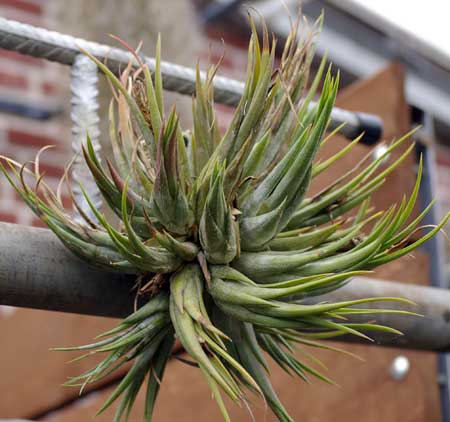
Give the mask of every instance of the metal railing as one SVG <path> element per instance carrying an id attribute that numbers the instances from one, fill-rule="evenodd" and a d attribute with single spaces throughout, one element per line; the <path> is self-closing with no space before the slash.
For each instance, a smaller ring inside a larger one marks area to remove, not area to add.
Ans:
<path id="1" fill-rule="evenodd" d="M 79 152 L 88 132 L 96 152 L 100 150 L 98 121 L 98 85 L 97 67 L 90 59 L 80 52 L 80 47 L 103 61 L 107 61 L 108 68 L 117 74 L 131 61 L 135 60 L 131 53 L 118 48 L 93 42 L 11 20 L 0 18 L 0 48 L 6 49 L 71 66 L 72 120 L 72 148 L 75 153 Z M 377 142 L 381 136 L 383 128 L 381 119 L 377 116 L 334 108 L 331 115 L 330 130 L 345 123 L 344 127 L 340 130 L 340 134 L 351 140 L 363 132 L 365 134 L 360 142 L 370 144 Z M 190 95 L 195 93 L 196 74 L 194 69 L 162 61 L 161 68 L 164 89 Z M 89 192 L 94 205 L 100 207 L 102 201 L 100 194 L 80 153 L 71 168 L 74 181 L 74 193 L 84 213 L 94 220 L 94 215 L 78 187 L 81 183 Z M 214 81 L 215 102 L 233 106 L 237 105 L 243 91 L 243 83 L 238 81 L 219 76 L 215 76 Z M 142 57 L 143 62 L 147 64 L 151 72 L 155 70 L 155 59 L 150 57 Z"/>
<path id="2" fill-rule="evenodd" d="M 80 47 L 92 54 L 102 61 L 107 59 L 107 65 L 113 72 L 118 73 L 133 58 L 130 53 L 118 48 L 92 42 L 3 18 L 0 18 L 0 47 L 67 65 L 73 65 L 80 52 Z M 334 108 L 331 115 L 330 129 L 334 129 L 343 123 L 347 124 L 341 129 L 340 134 L 349 139 L 353 139 L 360 134 L 365 133 L 361 141 L 370 144 L 376 143 L 381 137 L 383 130 L 382 120 L 375 115 Z M 161 68 L 164 89 L 188 95 L 195 94 L 195 70 L 187 67 L 162 61 Z M 243 90 L 243 83 L 238 81 L 220 76 L 215 76 L 214 83 L 215 101 L 222 104 L 233 106 L 237 105 Z M 143 60 L 152 72 L 155 68 L 155 59 L 143 56 Z"/>
<path id="3" fill-rule="evenodd" d="M 67 250 L 49 230 L 28 227 L 0 222 L 0 303 L 7 305 L 111 317 L 124 317 L 132 312 L 136 292 L 133 288 L 136 278 L 98 270 L 84 263 Z M 389 325 L 403 332 L 403 336 L 379 333 L 370 333 L 375 343 L 364 342 L 371 344 L 422 350 L 450 351 L 450 291 L 434 288 L 360 277 L 356 277 L 346 286 L 326 296 L 321 296 L 319 300 L 351 300 L 366 297 L 386 296 L 401 297 L 412 300 L 417 306 L 391 303 L 390 307 L 417 312 L 425 317 L 406 316 L 383 314 L 377 316 L 377 323 Z M 341 337 L 345 341 L 362 341 L 357 337 Z"/>

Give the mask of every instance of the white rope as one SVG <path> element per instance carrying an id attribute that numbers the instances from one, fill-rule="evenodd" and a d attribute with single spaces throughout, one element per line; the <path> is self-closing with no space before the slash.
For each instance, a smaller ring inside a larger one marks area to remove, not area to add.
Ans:
<path id="1" fill-rule="evenodd" d="M 0 18 L 0 47 L 68 65 L 72 65 L 81 47 L 103 61 L 107 59 L 108 68 L 117 73 L 133 58 L 130 53 L 120 49 L 92 42 L 3 18 Z M 338 108 L 334 108 L 331 116 L 330 129 L 335 128 L 345 122 L 346 126 L 339 133 L 351 140 L 365 130 L 371 137 L 371 142 L 376 141 L 381 134 L 382 126 L 381 120 L 376 116 L 342 110 Z M 164 89 L 182 94 L 191 95 L 195 93 L 195 71 L 190 68 L 162 61 L 161 67 Z M 237 105 L 243 91 L 243 83 L 238 81 L 219 76 L 215 76 L 214 80 L 215 100 L 219 103 L 230 105 Z M 146 57 L 144 59 L 151 71 L 155 68 L 155 59 Z M 202 72 L 202 77 L 206 76 Z"/>
<path id="2" fill-rule="evenodd" d="M 72 65 L 76 57 L 80 52 L 80 46 L 101 60 L 108 60 L 108 67 L 116 73 L 133 58 L 130 53 L 120 49 L 47 30 L 4 18 L 0 18 L 0 47 L 36 57 L 42 58 L 68 65 Z M 190 95 L 195 92 L 195 71 L 190 68 L 163 61 L 161 65 L 164 88 L 168 90 Z M 243 90 L 243 86 L 241 82 L 218 76 L 213 81 L 216 91 L 216 101 L 225 104 L 236 105 Z M 144 57 L 145 61 L 151 71 L 155 69 L 155 58 Z"/>
<path id="3" fill-rule="evenodd" d="M 82 211 L 94 221 L 96 221 L 95 216 L 83 195 L 81 189 L 80 185 L 87 191 L 94 206 L 98 209 L 101 207 L 102 199 L 101 194 L 96 184 L 82 155 L 82 144 L 84 146 L 88 135 L 90 137 L 94 150 L 98 153 L 101 148 L 99 140 L 100 132 L 99 128 L 98 101 L 98 77 L 97 66 L 86 56 L 82 54 L 78 54 L 73 62 L 71 70 L 71 90 L 72 96 L 71 100 L 72 138 L 72 149 L 75 155 L 75 159 L 71 168 L 73 182 L 73 193 Z M 76 220 L 81 223 L 85 221 L 80 215 L 76 215 Z"/>

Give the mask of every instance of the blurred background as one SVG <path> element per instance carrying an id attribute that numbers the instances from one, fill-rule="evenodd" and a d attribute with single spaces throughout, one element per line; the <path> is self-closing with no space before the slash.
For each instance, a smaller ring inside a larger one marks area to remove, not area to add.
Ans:
<path id="1" fill-rule="evenodd" d="M 316 67 L 324 53 L 341 73 L 341 91 L 337 102 L 341 108 L 378 114 L 384 121 L 384 140 L 400 135 L 416 125 L 423 125 L 416 137 L 429 160 L 428 181 L 422 192 L 423 198 L 439 197 L 434 213 L 435 220 L 450 208 L 450 31 L 446 20 L 450 6 L 441 0 L 428 0 L 426 7 L 420 1 L 303 0 L 303 12 L 310 24 L 324 11 L 324 26 L 317 43 Z M 162 34 L 163 60 L 194 67 L 198 61 L 202 68 L 224 56 L 219 74 L 240 80 L 244 79 L 249 35 L 247 12 L 254 9 L 265 18 L 270 31 L 282 41 L 289 31 L 288 9 L 295 17 L 299 1 L 264 0 L 249 2 L 237 0 L 82 0 L 67 2 L 56 0 L 0 0 L 0 16 L 107 44 L 115 44 L 108 34 L 117 35 L 134 47 L 143 40 L 143 53 L 152 56 L 158 32 Z M 313 383 L 310 387 L 274 371 L 275 384 L 296 420 L 319 421 L 450 421 L 447 357 L 429 353 L 351 346 L 351 350 L 366 359 L 366 364 L 329 353 L 320 354 L 340 388 Z M 0 306 L 0 418 L 70 422 L 90 420 L 108 393 L 119 380 L 117 376 L 91 388 L 80 397 L 75 389 L 60 387 L 66 378 L 87 368 L 87 363 L 66 364 L 69 355 L 47 351 L 50 347 L 83 344 L 116 322 L 110 319 L 48 312 Z M 22 162 L 33 159 L 39 149 L 49 144 L 59 147 L 41 157 L 41 167 L 50 185 L 55 186 L 71 156 L 70 87 L 69 67 L 0 49 L 0 153 Z M 157 421 L 200 421 L 219 420 L 219 414 L 198 372 L 174 360 L 169 366 L 155 417 Z M 429 249 L 382 269 L 376 276 L 405 282 L 437 285 L 448 288 L 450 281 L 450 244 L 441 238 Z M 37 226 L 41 224 L 3 180 L 0 184 L 0 221 Z M 375 199 L 380 206 L 402 199 L 401 194 L 412 189 L 418 161 L 413 158 L 389 178 L 389 188 Z M 168 93 L 166 100 L 167 108 L 175 101 L 185 127 L 190 125 L 191 99 Z M 407 359 L 408 369 L 400 380 L 392 376 L 392 366 L 399 358 Z M 221 129 L 226 128 L 233 112 L 232 108 L 217 105 Z M 369 150 L 360 145 L 341 168 L 350 167 Z M 271 420 L 262 403 L 255 403 L 255 420 Z M 105 114 L 108 95 L 106 83 L 100 85 L 101 116 Z M 233 420 L 252 420 L 244 409 L 236 409 Z M 346 144 L 347 140 L 337 137 L 326 154 Z M 106 413 L 96 419 L 110 422 L 112 413 Z M 138 405 L 134 420 L 141 420 Z M 103 141 L 107 129 L 101 125 Z"/>

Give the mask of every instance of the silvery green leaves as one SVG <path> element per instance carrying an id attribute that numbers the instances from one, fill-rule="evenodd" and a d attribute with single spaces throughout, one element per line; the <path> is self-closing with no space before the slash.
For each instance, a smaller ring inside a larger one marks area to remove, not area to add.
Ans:
<path id="1" fill-rule="evenodd" d="M 203 298 L 204 282 L 202 273 L 199 267 L 191 264 L 174 274 L 171 280 L 171 288 L 170 311 L 173 325 L 178 338 L 189 355 L 198 365 L 210 387 L 215 398 L 218 403 L 225 420 L 230 420 L 220 393 L 219 387 L 233 400 L 237 402 L 245 399 L 240 383 L 245 383 L 259 392 L 259 387 L 243 366 L 228 353 L 224 341 L 227 337 L 211 323 Z"/>
<path id="2" fill-rule="evenodd" d="M 269 91 L 272 80 L 272 76 L 276 42 L 274 41 L 270 47 L 269 42 L 269 37 L 267 29 L 263 24 L 263 44 L 261 49 L 257 32 L 253 22 L 251 19 L 252 35 L 249 43 L 247 73 L 244 91 L 235 112 L 233 119 L 217 149 L 218 158 L 229 163 L 238 155 L 246 141 L 251 138 L 253 143 L 257 141 L 256 137 L 258 128 L 272 99 L 272 96 Z"/>
<path id="3" fill-rule="evenodd" d="M 418 317 L 409 312 L 369 307 L 372 302 L 399 300 L 395 298 L 372 298 L 336 303 L 322 303 L 319 296 L 339 288 L 354 276 L 410 253 L 441 229 L 450 216 L 420 237 L 421 221 L 434 204 L 429 204 L 418 216 L 414 215 L 422 173 L 422 163 L 411 195 L 386 210 L 376 211 L 370 207 L 370 197 L 413 150 L 414 144 L 405 147 L 411 133 L 389 144 L 386 153 L 372 162 L 370 152 L 348 172 L 335 176 L 332 184 L 313 196 L 308 192 L 311 181 L 327 169 L 336 172 L 334 165 L 358 143 L 359 137 L 334 155 L 318 162 L 317 150 L 339 130 L 326 134 L 340 79 L 322 60 L 307 92 L 309 69 L 313 57 L 315 31 L 304 37 L 298 35 L 298 16 L 284 47 L 279 66 L 275 66 L 275 42 L 271 42 L 264 24 L 261 44 L 253 20 L 244 93 L 226 133 L 221 137 L 214 107 L 213 81 L 218 65 L 212 66 L 206 73 L 196 72 L 196 90 L 193 102 L 193 128 L 183 133 L 175 108 L 166 115 L 164 110 L 159 39 L 153 74 L 138 53 L 119 40 L 132 54 L 133 59 L 118 78 L 94 57 L 90 56 L 109 80 L 113 93 L 109 113 L 113 160 L 100 160 L 87 137 L 82 154 L 103 197 L 119 221 L 114 222 L 94 206 L 83 186 L 81 190 L 95 217 L 95 221 L 86 216 L 73 194 L 68 170 L 54 193 L 39 171 L 40 151 L 31 169 L 3 156 L 0 169 L 22 198 L 72 252 L 90 264 L 138 277 L 139 292 L 148 302 L 93 344 L 77 348 L 91 354 L 106 353 L 107 357 L 89 371 L 67 382 L 81 387 L 101 379 L 129 362 L 131 367 L 102 410 L 121 397 L 115 421 L 127 421 L 138 391 L 147 382 L 144 421 L 150 421 L 166 363 L 170 358 L 175 336 L 201 371 L 226 420 L 230 420 L 221 394 L 248 407 L 248 392 L 262 396 L 280 421 L 292 421 L 272 387 L 263 350 L 285 371 L 306 381 L 312 376 L 328 383 L 332 382 L 316 368 L 321 365 L 307 349 L 322 348 L 340 352 L 319 340 L 350 334 L 367 339 L 372 330 L 399 335 L 397 331 L 376 323 L 376 314 L 388 312 Z M 64 186 L 85 223 L 79 223 L 62 204 Z M 352 314 L 367 315 L 367 323 L 352 323 Z M 320 85 L 323 89 L 315 106 L 310 103 Z M 389 154 L 396 157 L 391 164 L 383 164 Z"/>
<path id="4" fill-rule="evenodd" d="M 99 340 L 94 343 L 78 347 L 69 347 L 54 349 L 62 351 L 80 351 L 88 352 L 80 357 L 83 358 L 100 354 L 107 354 L 107 357 L 91 369 L 78 376 L 70 378 L 64 385 L 71 386 L 78 386 L 83 390 L 87 384 L 100 381 L 127 363 L 134 362 L 125 376 L 99 411 L 99 415 L 121 396 L 114 421 L 128 420 L 129 415 L 139 390 L 147 378 L 147 392 L 145 402 L 145 412 L 143 420 L 147 422 L 152 420 L 151 415 L 159 388 L 159 381 L 162 376 L 173 346 L 174 338 L 169 315 L 169 296 L 164 293 L 160 293 L 151 299 L 140 309 L 126 318 L 115 328 L 99 336 Z"/>
<path id="5" fill-rule="evenodd" d="M 184 235 L 189 234 L 194 221 L 194 215 L 185 192 L 179 176 L 180 171 L 178 161 L 178 120 L 173 110 L 169 118 L 166 126 L 162 126 L 157 148 L 154 188 L 152 198 L 151 213 L 164 227 L 168 231 L 178 235 Z"/>
<path id="6" fill-rule="evenodd" d="M 261 347 L 258 343 L 253 326 L 252 325 L 238 320 L 231 317 L 225 313 L 218 311 L 216 314 L 216 322 L 227 334 L 230 339 L 227 344 L 231 352 L 235 356 L 256 382 L 264 397 L 267 403 L 279 420 L 285 422 L 289 422 L 293 421 L 277 396 L 275 391 L 271 385 L 269 377 L 268 366 L 262 352 Z"/>
<path id="7" fill-rule="evenodd" d="M 194 127 L 188 145 L 188 151 L 194 175 L 199 175 L 209 158 L 213 153 L 220 141 L 221 137 L 215 112 L 213 105 L 213 79 L 219 65 L 212 67 L 207 73 L 206 78 L 203 82 L 197 65 L 196 74 L 196 94 L 193 100 L 192 111 Z"/>
<path id="8" fill-rule="evenodd" d="M 251 193 L 247 195 L 241 208 L 242 214 L 240 221 L 242 236 L 245 241 L 242 245 L 243 249 L 251 250 L 260 249 L 271 240 L 284 228 L 298 208 L 310 184 L 313 161 L 327 126 L 337 91 L 337 82 L 328 74 L 325 80 L 322 95 L 317 107 L 315 120 L 312 125 L 305 128 L 293 142 L 282 159 L 267 175 Z"/>
<path id="9" fill-rule="evenodd" d="M 213 278 L 208 290 L 220 309 L 235 318 L 259 327 L 278 329 L 315 330 L 326 332 L 328 327 L 335 335 L 347 333 L 364 336 L 356 330 L 350 329 L 348 323 L 333 320 L 352 306 L 378 301 L 402 301 L 402 299 L 385 297 L 370 298 L 345 302 L 304 305 L 298 300 L 310 296 L 321 294 L 328 288 L 333 290 L 351 277 L 362 274 L 358 272 L 350 272 L 327 276 L 317 276 L 303 277 L 284 283 L 278 283 L 265 286 L 244 284 L 239 286 L 240 281 L 215 278 L 213 269 Z M 380 329 L 384 331 L 396 333 L 390 328 L 373 325 L 372 330 Z M 411 312 L 382 310 L 385 312 L 409 314 Z M 370 323 L 365 330 L 371 330 Z"/>
<path id="10" fill-rule="evenodd" d="M 226 264 L 232 261 L 238 253 L 239 249 L 239 235 L 237 225 L 234 220 L 230 206 L 227 204 L 223 188 L 223 184 L 224 170 L 222 166 L 217 165 L 211 178 L 209 191 L 200 221 L 199 232 L 199 237 L 201 245 L 207 260 L 213 264 Z"/>

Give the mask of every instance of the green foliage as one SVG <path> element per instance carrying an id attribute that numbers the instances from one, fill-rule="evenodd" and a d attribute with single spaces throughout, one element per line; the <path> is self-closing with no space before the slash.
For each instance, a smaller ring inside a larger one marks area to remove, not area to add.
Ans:
<path id="1" fill-rule="evenodd" d="M 387 176 L 413 151 L 411 143 L 390 166 L 381 167 L 387 156 L 407 144 L 410 134 L 390 143 L 385 153 L 373 162 L 367 157 L 317 195 L 307 196 L 312 179 L 332 166 L 358 143 L 359 137 L 335 155 L 320 163 L 315 158 L 324 141 L 340 81 L 322 62 L 308 92 L 306 88 L 314 49 L 314 36 L 299 39 L 296 24 L 286 42 L 279 67 L 274 68 L 275 42 L 271 42 L 264 26 L 261 45 L 252 19 L 252 34 L 249 45 L 247 75 L 244 92 L 227 132 L 221 137 L 213 104 L 213 79 L 218 67 L 213 67 L 203 76 L 197 71 L 196 93 L 193 102 L 193 131 L 182 131 L 175 108 L 165 117 L 163 106 L 159 40 L 154 75 L 137 55 L 118 79 L 103 63 L 90 56 L 110 82 L 114 94 L 110 108 L 110 134 L 115 164 L 102 165 L 88 137 L 82 153 L 107 204 L 119 218 L 120 225 L 114 225 L 92 204 L 87 193 L 82 190 L 96 218 L 78 224 L 62 206 L 60 187 L 55 194 L 39 174 L 39 155 L 33 171 L 9 159 L 1 169 L 21 197 L 71 251 L 88 262 L 111 271 L 134 274 L 148 280 L 149 302 L 100 338 L 96 343 L 80 347 L 59 349 L 88 351 L 83 357 L 105 352 L 106 358 L 89 371 L 68 381 L 67 385 L 83 386 L 101 379 L 131 361 L 132 366 L 100 412 L 120 398 L 115 421 L 127 420 L 138 392 L 148 377 L 144 420 L 150 422 L 160 383 L 176 336 L 204 376 L 225 419 L 229 420 L 222 393 L 239 403 L 247 403 L 249 393 L 260 394 L 281 421 L 292 421 L 272 388 L 263 351 L 286 371 L 308 381 L 311 376 L 328 383 L 333 383 L 314 366 L 321 365 L 306 348 L 336 349 L 321 343 L 320 339 L 350 334 L 368 339 L 371 331 L 381 331 L 399 335 L 398 330 L 375 324 L 376 313 L 415 314 L 404 311 L 360 307 L 376 301 L 402 301 L 397 298 L 369 298 L 352 301 L 312 304 L 304 300 L 338 289 L 353 277 L 411 252 L 440 230 L 449 217 L 413 242 L 408 242 L 433 204 L 417 217 L 411 218 L 418 194 L 422 172 L 421 163 L 412 195 L 390 209 L 373 213 L 368 204 L 372 194 L 383 186 Z M 355 324 L 346 318 L 353 314 L 369 314 L 366 324 Z M 311 100 L 322 81 L 322 89 L 318 102 L 311 108 Z M 340 217 L 359 207 L 356 217 Z M 27 182 L 32 175 L 37 181 L 34 189 Z"/>

